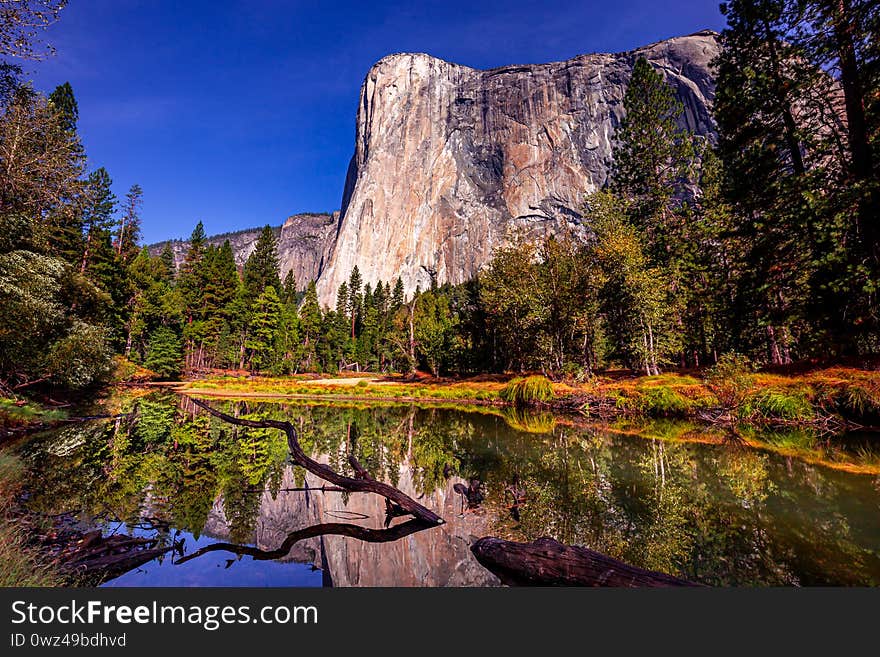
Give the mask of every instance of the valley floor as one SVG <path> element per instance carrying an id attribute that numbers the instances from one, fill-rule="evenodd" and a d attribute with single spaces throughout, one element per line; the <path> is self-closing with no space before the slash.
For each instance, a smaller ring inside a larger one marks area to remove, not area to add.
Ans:
<path id="1" fill-rule="evenodd" d="M 829 367 L 791 373 L 758 373 L 751 375 L 747 389 L 733 391 L 737 399 L 732 408 L 727 383 L 708 382 L 695 372 L 670 373 L 647 377 L 624 372 L 603 373 L 585 382 L 551 382 L 552 397 L 533 406 L 549 410 L 577 411 L 596 418 L 625 417 L 671 417 L 699 419 L 712 422 L 735 421 L 753 425 L 834 427 L 838 423 L 846 428 L 875 427 L 880 423 L 880 372 L 849 367 Z M 372 401 L 443 402 L 505 406 L 504 390 L 516 377 L 500 375 L 483 375 L 461 379 L 441 379 L 424 376 L 408 377 L 396 375 L 351 374 L 342 376 L 300 375 L 285 377 L 241 376 L 216 376 L 173 384 L 179 392 L 191 395 L 233 398 L 318 398 Z"/>

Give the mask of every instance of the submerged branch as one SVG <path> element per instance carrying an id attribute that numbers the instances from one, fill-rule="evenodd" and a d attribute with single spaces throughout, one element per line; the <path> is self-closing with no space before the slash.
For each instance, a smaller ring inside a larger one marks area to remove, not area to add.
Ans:
<path id="1" fill-rule="evenodd" d="M 273 550 L 265 550 L 252 546 L 224 543 L 215 543 L 201 548 L 177 560 L 175 564 L 179 565 L 210 552 L 226 551 L 241 555 L 247 555 L 257 560 L 273 560 L 282 558 L 288 554 L 296 543 L 306 539 L 327 535 L 345 536 L 372 543 L 381 543 L 395 541 L 414 533 L 436 526 L 436 523 L 415 518 L 403 523 L 386 529 L 372 529 L 349 523 L 324 523 L 291 532 L 279 547 Z"/>
<path id="2" fill-rule="evenodd" d="M 263 420 L 253 420 L 235 417 L 213 408 L 201 400 L 190 398 L 193 403 L 216 417 L 234 425 L 256 428 L 273 428 L 285 432 L 292 460 L 316 476 L 337 486 L 352 492 L 370 492 L 383 496 L 417 519 L 432 525 L 438 525 L 445 522 L 441 517 L 420 504 L 395 487 L 376 480 L 369 476 L 363 468 L 356 467 L 357 477 L 349 477 L 338 473 L 328 466 L 315 461 L 306 455 L 299 443 L 296 430 L 290 422 L 267 419 Z"/>

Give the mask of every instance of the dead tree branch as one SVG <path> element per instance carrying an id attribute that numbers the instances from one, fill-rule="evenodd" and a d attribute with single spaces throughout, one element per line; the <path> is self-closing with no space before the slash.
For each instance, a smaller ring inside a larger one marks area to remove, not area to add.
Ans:
<path id="1" fill-rule="evenodd" d="M 357 477 L 353 478 L 338 473 L 328 466 L 315 461 L 306 455 L 299 443 L 296 430 L 290 422 L 274 420 L 253 420 L 234 417 L 213 408 L 201 400 L 190 398 L 194 404 L 226 422 L 240 426 L 255 428 L 274 428 L 286 433 L 290 454 L 293 461 L 321 479 L 352 492 L 369 492 L 377 494 L 391 501 L 416 518 L 432 525 L 438 525 L 445 522 L 442 518 L 417 502 L 398 489 L 383 482 L 378 481 L 369 476 L 363 468 L 356 466 Z"/>

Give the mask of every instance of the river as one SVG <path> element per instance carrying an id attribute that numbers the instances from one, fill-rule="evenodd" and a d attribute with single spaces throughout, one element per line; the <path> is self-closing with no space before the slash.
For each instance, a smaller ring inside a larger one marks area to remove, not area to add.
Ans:
<path id="1" fill-rule="evenodd" d="M 15 447 L 28 466 L 29 509 L 49 515 L 73 511 L 83 525 L 159 538 L 182 548 L 106 582 L 104 586 L 496 586 L 500 581 L 476 561 L 469 548 L 475 539 L 488 535 L 523 541 L 548 535 L 564 543 L 584 545 L 636 565 L 716 586 L 815 585 L 880 585 L 880 459 L 870 446 L 880 440 L 876 435 L 850 436 L 830 441 L 802 432 L 760 435 L 764 448 L 749 446 L 702 427 L 681 422 L 599 425 L 582 418 L 465 407 L 214 400 L 216 407 L 240 416 L 293 421 L 307 454 L 350 475 L 350 453 L 376 478 L 391 483 L 444 518 L 447 523 L 380 544 L 337 535 L 316 536 L 295 543 L 283 556 L 263 560 L 228 549 L 192 554 L 217 542 L 275 551 L 291 532 L 322 523 L 349 523 L 382 530 L 386 522 L 384 501 L 374 495 L 320 489 L 324 483 L 289 461 L 286 439 L 278 430 L 237 428 L 198 410 L 187 398 L 163 391 L 126 400 L 124 417 L 67 425 L 34 436 Z M 469 505 L 460 489 L 479 490 Z M 392 529 L 407 519 L 392 518 Z"/>

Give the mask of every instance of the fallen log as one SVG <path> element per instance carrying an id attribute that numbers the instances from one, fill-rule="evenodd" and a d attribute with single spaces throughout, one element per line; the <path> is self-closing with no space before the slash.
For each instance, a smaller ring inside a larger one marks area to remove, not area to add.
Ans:
<path id="1" fill-rule="evenodd" d="M 285 432 L 292 461 L 324 480 L 352 492 L 370 492 L 383 496 L 416 518 L 434 525 L 444 524 L 444 520 L 438 515 L 420 504 L 395 487 L 373 479 L 354 459 L 349 457 L 357 476 L 353 478 L 338 473 L 328 466 L 317 462 L 307 456 L 299 444 L 296 430 L 290 422 L 275 420 L 252 420 L 235 417 L 217 410 L 201 400 L 190 398 L 193 403 L 213 415 L 231 424 L 254 428 L 274 428 Z"/>
<path id="2" fill-rule="evenodd" d="M 493 537 L 485 537 L 476 541 L 471 547 L 472 552 L 481 564 L 496 575 L 505 584 L 513 586 L 579 586 L 602 587 L 650 587 L 701 586 L 696 583 L 674 577 L 664 573 L 646 570 L 625 563 L 584 547 L 565 545 L 551 538 L 540 538 L 531 543 L 517 543 Z"/>

